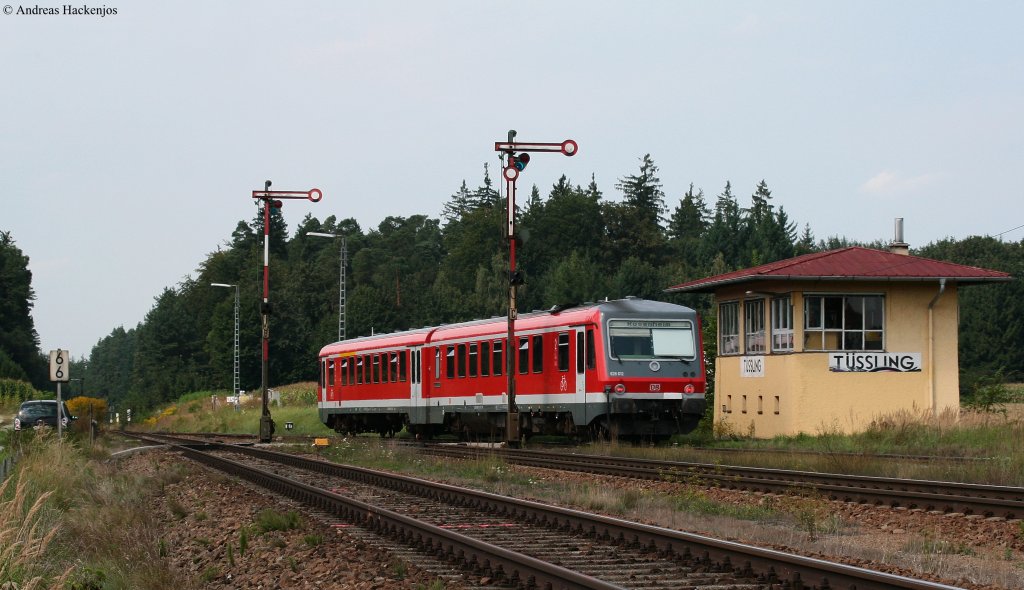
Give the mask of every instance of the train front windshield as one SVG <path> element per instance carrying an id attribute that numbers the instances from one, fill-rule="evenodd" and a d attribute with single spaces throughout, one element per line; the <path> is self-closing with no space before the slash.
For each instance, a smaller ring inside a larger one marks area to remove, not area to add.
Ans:
<path id="1" fill-rule="evenodd" d="M 669 321 L 639 320 L 609 320 L 608 324 L 611 356 L 619 360 L 672 359 L 693 360 L 696 356 L 696 344 L 692 322 L 684 320 Z"/>

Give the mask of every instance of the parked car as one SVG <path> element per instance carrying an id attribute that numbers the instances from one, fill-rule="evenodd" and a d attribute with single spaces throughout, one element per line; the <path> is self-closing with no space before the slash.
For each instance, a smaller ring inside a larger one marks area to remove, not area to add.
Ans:
<path id="1" fill-rule="evenodd" d="M 44 426 L 56 428 L 58 421 L 57 400 L 33 400 L 22 403 L 14 419 L 14 429 L 19 430 L 30 427 L 37 429 Z M 62 402 L 63 422 L 63 427 L 67 427 L 74 418 L 69 411 L 66 404 Z"/>

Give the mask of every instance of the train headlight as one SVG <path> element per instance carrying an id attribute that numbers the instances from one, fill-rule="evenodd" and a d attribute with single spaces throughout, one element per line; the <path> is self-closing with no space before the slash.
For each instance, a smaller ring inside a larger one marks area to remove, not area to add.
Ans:
<path id="1" fill-rule="evenodd" d="M 693 384 L 686 384 L 683 390 L 687 394 L 695 392 L 695 388 Z"/>
<path id="2" fill-rule="evenodd" d="M 618 394 L 623 394 L 626 390 L 626 388 L 624 384 L 620 383 L 619 383 L 614 386 L 614 392 Z"/>

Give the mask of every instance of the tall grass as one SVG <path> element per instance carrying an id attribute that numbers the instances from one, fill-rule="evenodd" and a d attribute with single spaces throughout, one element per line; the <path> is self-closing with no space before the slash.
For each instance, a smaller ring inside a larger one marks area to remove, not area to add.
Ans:
<path id="1" fill-rule="evenodd" d="M 59 531 L 59 527 L 50 525 L 50 516 L 45 509 L 50 494 L 46 493 L 33 497 L 27 488 L 28 479 L 16 475 L 0 484 L 0 580 L 13 582 L 22 590 L 48 587 L 51 576 L 43 558 Z M 58 585 L 67 577 L 66 573 L 57 579 Z"/>
<path id="2" fill-rule="evenodd" d="M 12 581 L 20 588 L 81 588 L 126 589 L 188 588 L 189 584 L 171 570 L 168 561 L 159 555 L 159 526 L 148 505 L 166 482 L 180 476 L 173 472 L 160 472 L 149 478 L 118 470 L 117 466 L 91 460 L 70 438 L 59 442 L 54 432 L 42 431 L 22 438 L 22 455 L 15 474 L 0 487 L 0 581 Z"/>

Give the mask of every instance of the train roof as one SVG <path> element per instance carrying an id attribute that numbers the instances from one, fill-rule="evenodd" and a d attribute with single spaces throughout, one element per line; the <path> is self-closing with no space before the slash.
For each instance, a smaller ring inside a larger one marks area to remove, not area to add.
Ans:
<path id="1" fill-rule="evenodd" d="M 548 310 L 520 313 L 516 320 L 516 331 L 521 331 L 561 325 L 575 325 L 596 321 L 600 315 L 630 317 L 653 313 L 680 313 L 696 316 L 693 309 L 675 304 L 629 297 L 618 300 L 595 302 L 566 306 L 555 306 Z M 320 356 L 360 350 L 389 348 L 422 345 L 437 341 L 475 336 L 502 336 L 507 334 L 507 316 L 495 317 L 391 333 L 360 337 L 328 344 L 321 349 Z"/>

